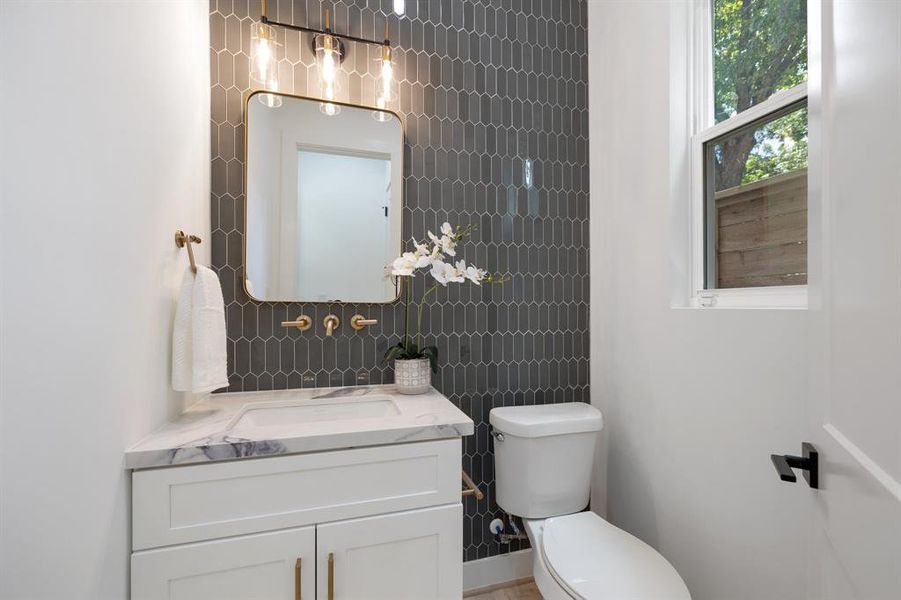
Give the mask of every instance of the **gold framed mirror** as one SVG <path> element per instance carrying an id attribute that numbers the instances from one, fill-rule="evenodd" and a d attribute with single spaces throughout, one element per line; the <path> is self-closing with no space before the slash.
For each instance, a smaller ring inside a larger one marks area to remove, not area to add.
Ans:
<path id="1" fill-rule="evenodd" d="M 244 114 L 245 130 L 245 234 L 243 240 L 243 281 L 248 296 L 257 301 L 341 303 L 392 303 L 399 297 L 397 283 L 386 274 L 385 267 L 401 253 L 404 199 L 403 180 L 404 150 L 402 121 L 396 113 L 378 108 L 257 90 L 246 97 Z"/>

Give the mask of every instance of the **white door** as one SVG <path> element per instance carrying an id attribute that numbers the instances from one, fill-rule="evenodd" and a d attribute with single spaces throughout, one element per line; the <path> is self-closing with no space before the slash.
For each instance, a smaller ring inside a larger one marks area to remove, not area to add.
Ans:
<path id="1" fill-rule="evenodd" d="M 901 599 L 901 3 L 897 0 L 824 0 L 822 4 L 810 1 L 811 65 L 811 203 L 810 282 L 811 350 L 810 439 L 820 452 L 820 490 L 796 490 L 810 495 L 813 505 L 810 535 L 809 599 Z"/>
<path id="2" fill-rule="evenodd" d="M 315 591 L 315 527 L 307 527 L 138 552 L 132 554 L 132 600 L 313 600 Z"/>
<path id="3" fill-rule="evenodd" d="M 459 599 L 462 595 L 462 504 L 446 506 L 345 521 L 317 526 L 317 567 L 318 575 L 317 598 L 323 600 L 403 600 Z"/>

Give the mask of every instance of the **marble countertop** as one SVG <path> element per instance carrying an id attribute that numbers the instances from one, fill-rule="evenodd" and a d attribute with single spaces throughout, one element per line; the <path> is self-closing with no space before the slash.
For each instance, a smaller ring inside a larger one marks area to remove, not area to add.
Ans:
<path id="1" fill-rule="evenodd" d="M 420 395 L 405 396 L 397 393 L 393 385 L 379 385 L 256 392 L 211 394 L 192 405 L 182 414 L 127 450 L 125 463 L 126 469 L 138 469 L 340 449 L 458 437 L 470 435 L 474 432 L 474 422 L 435 389 Z M 325 420 L 312 418 L 284 423 L 270 417 L 266 423 L 253 415 L 262 415 L 260 408 L 292 406 L 305 407 L 318 405 L 329 410 L 342 403 L 349 404 L 341 419 Z M 381 405 L 390 408 L 386 416 L 371 413 Z M 390 397 L 395 406 L 370 402 Z M 359 402 L 359 415 L 353 412 L 350 402 Z"/>

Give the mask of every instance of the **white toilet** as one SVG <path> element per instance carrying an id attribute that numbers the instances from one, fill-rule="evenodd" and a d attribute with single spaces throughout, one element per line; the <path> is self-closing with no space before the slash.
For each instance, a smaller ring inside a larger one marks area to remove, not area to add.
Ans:
<path id="1" fill-rule="evenodd" d="M 595 447 L 602 425 L 602 414 L 584 402 L 495 408 L 489 412 L 495 440 L 496 501 L 504 511 L 522 518 L 533 549 L 533 574 L 544 600 L 690 600 L 689 590 L 673 566 L 650 546 L 590 511 L 580 512 L 588 505 Z"/>

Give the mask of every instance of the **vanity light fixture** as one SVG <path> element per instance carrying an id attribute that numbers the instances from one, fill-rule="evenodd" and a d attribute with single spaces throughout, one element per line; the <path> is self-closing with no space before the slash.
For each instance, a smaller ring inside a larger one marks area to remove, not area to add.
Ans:
<path id="1" fill-rule="evenodd" d="M 275 30 L 269 25 L 263 22 L 253 25 L 251 44 L 251 79 L 263 89 L 274 92 L 278 92 L 278 67 L 277 69 Z M 259 101 L 273 109 L 281 105 L 281 98 L 274 94 L 260 94 Z"/>
<path id="2" fill-rule="evenodd" d="M 390 46 L 387 42 L 389 35 L 388 25 L 386 21 L 385 28 L 385 37 L 386 43 L 382 46 L 380 58 L 377 60 L 379 75 L 376 82 L 375 99 L 375 106 L 380 109 L 388 109 L 393 101 L 395 96 L 394 87 L 395 85 L 393 73 L 394 68 L 392 60 L 392 51 Z M 393 117 L 390 113 L 382 111 L 373 111 L 373 116 L 377 121 L 384 122 L 391 120 Z"/>
<path id="3" fill-rule="evenodd" d="M 313 37 L 313 45 L 319 76 L 321 88 L 321 95 L 325 100 L 336 101 L 338 86 L 338 69 L 345 56 L 343 45 L 339 39 L 330 33 L 330 10 L 325 12 L 325 29 L 326 33 L 318 34 Z M 322 102 L 320 106 L 320 111 L 329 116 L 334 116 L 340 113 L 340 106 L 331 102 Z"/>
<path id="4" fill-rule="evenodd" d="M 323 101 L 320 106 L 322 113 L 332 116 L 340 112 L 339 98 L 341 73 L 340 66 L 346 55 L 344 41 L 380 46 L 379 73 L 375 104 L 380 108 L 386 108 L 396 95 L 393 90 L 393 68 L 387 22 L 384 40 L 375 40 L 332 32 L 330 10 L 325 12 L 325 29 L 317 29 L 271 20 L 267 14 L 267 0 L 262 0 L 260 22 L 254 25 L 251 55 L 251 79 L 264 89 L 274 91 L 278 89 L 278 72 L 275 54 L 275 26 L 312 34 L 312 48 L 316 58 Z M 405 10 L 405 1 L 393 0 L 396 14 L 403 14 Z M 263 104 L 271 103 L 281 99 L 274 95 L 260 94 Z"/>

